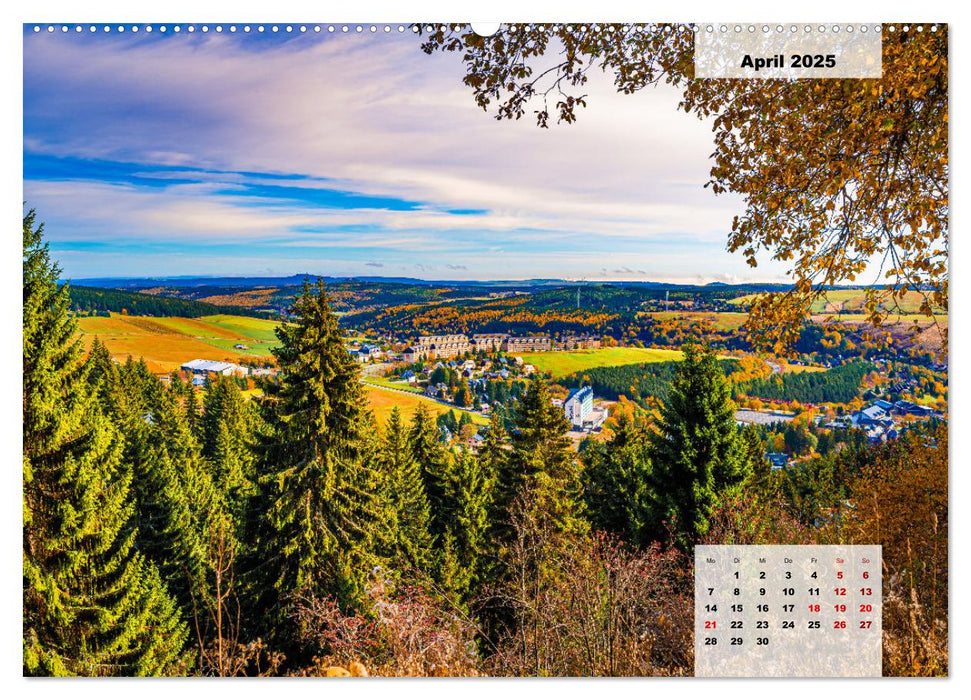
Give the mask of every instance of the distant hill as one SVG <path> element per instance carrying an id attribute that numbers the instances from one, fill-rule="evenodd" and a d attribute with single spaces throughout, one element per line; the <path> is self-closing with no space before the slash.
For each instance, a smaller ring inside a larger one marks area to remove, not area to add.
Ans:
<path id="1" fill-rule="evenodd" d="M 121 278 L 89 278 L 74 280 L 76 284 L 88 287 L 123 289 L 142 289 L 160 287 L 246 287 L 267 286 L 284 287 L 301 285 L 304 280 L 315 281 L 319 279 L 329 284 L 347 283 L 399 284 L 413 286 L 525 289 L 539 287 L 587 287 L 608 286 L 668 290 L 686 290 L 716 287 L 728 290 L 749 291 L 779 291 L 789 287 L 783 284 L 755 283 L 732 285 L 716 282 L 705 285 L 680 284 L 649 281 L 615 281 L 571 280 L 555 278 L 538 278 L 522 280 L 430 280 L 408 277 L 366 276 L 323 276 L 307 273 L 278 277 L 263 276 L 205 277 L 180 276 L 168 277 Z"/>

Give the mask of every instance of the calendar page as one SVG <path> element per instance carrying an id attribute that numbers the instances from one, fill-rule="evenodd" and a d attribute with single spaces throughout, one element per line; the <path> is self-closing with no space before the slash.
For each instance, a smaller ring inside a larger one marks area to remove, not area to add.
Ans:
<path id="1" fill-rule="evenodd" d="M 4 440 L 22 465 L 23 677 L 676 678 L 707 693 L 721 688 L 689 679 L 943 677 L 950 674 L 949 471 L 949 94 L 949 25 L 942 21 L 897 22 L 840 20 L 847 8 L 800 7 L 803 22 L 784 21 L 788 8 L 680 7 L 681 21 L 655 22 L 647 5 L 620 13 L 594 3 L 559 22 L 490 3 L 495 23 L 465 22 L 461 3 L 433 13 L 403 2 L 381 17 L 363 3 L 264 4 L 260 15 L 224 2 L 222 13 L 147 4 L 126 17 L 86 0 L 61 17 L 27 3 L 22 26 L 22 141 L 22 216 L 22 441 Z M 946 19 L 918 6 L 912 19 Z"/>
<path id="2" fill-rule="evenodd" d="M 700 545 L 695 548 L 695 676 L 798 677 L 880 676 L 882 667 L 881 624 L 881 554 L 879 545 L 782 545 L 766 546 Z"/>

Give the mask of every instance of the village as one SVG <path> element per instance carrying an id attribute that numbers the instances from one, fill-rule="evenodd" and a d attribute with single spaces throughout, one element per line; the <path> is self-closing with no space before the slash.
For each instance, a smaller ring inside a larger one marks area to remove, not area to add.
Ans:
<path id="1" fill-rule="evenodd" d="M 345 346 L 351 357 L 362 363 L 362 382 L 387 390 L 417 394 L 448 407 L 486 417 L 491 414 L 494 400 L 504 402 L 516 397 L 528 378 L 537 371 L 535 366 L 524 361 L 520 355 L 508 354 L 599 349 L 602 340 L 596 336 L 568 336 L 555 340 L 548 336 L 518 336 L 495 334 L 421 336 L 401 352 L 389 348 L 394 344 L 356 341 Z M 590 386 L 570 390 L 568 396 L 554 398 L 553 403 L 562 409 L 571 426 L 570 436 L 576 443 L 589 433 L 599 431 L 609 415 L 609 402 L 596 400 Z M 275 376 L 279 370 L 272 367 L 256 367 L 224 361 L 197 358 L 180 364 L 181 374 L 196 387 L 204 386 L 209 375 L 231 376 L 243 379 Z M 463 439 L 472 448 L 483 440 L 478 431 L 470 434 L 468 429 Z M 443 441 L 455 439 L 448 427 L 442 425 Z"/>
<path id="2" fill-rule="evenodd" d="M 506 333 L 420 335 L 411 342 L 393 341 L 376 342 L 358 337 L 346 343 L 346 350 L 362 367 L 362 383 L 387 392 L 401 392 L 446 406 L 451 419 L 438 421 L 443 442 L 459 442 L 476 450 L 488 428 L 483 423 L 498 405 L 506 405 L 524 391 L 530 378 L 540 370 L 522 355 L 601 349 L 603 342 L 598 335 L 566 335 L 556 339 L 548 335 L 517 336 Z M 834 416 L 832 411 L 813 416 L 814 425 L 830 430 L 860 430 L 872 445 L 897 438 L 912 421 L 943 418 L 940 411 L 905 398 L 892 401 L 870 392 L 865 395 L 871 401 L 857 409 Z M 575 446 L 591 435 L 601 431 L 615 402 L 595 395 L 592 386 L 577 386 L 553 397 L 552 402 L 562 410 L 571 427 L 569 435 Z M 205 359 L 194 359 L 179 366 L 183 375 L 197 387 L 204 386 L 208 375 L 225 375 L 253 381 L 278 374 L 277 368 Z M 740 406 L 734 416 L 739 427 L 751 425 L 772 429 L 794 421 L 798 414 L 771 407 L 756 409 Z M 770 451 L 765 455 L 774 470 L 790 466 L 796 461 L 794 455 Z M 888 390 L 904 390 L 913 379 L 894 382 Z M 774 374 L 782 369 L 776 362 L 767 361 Z M 468 420 L 469 416 L 480 416 L 479 422 Z M 460 416 L 462 431 L 453 415 Z"/>

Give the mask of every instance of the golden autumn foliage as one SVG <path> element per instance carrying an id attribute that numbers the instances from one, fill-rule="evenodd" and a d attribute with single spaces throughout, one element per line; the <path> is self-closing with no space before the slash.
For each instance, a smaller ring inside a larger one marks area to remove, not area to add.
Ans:
<path id="1" fill-rule="evenodd" d="M 400 328 L 406 328 L 418 334 L 442 332 L 446 329 L 450 332 L 471 334 L 481 330 L 491 322 L 512 325 L 527 325 L 541 329 L 567 324 L 597 329 L 617 318 L 620 314 L 585 310 L 531 310 L 524 308 L 528 301 L 525 297 L 497 300 L 483 307 L 445 304 L 407 304 L 390 307 L 375 314 L 372 325 L 376 328 L 381 328 L 392 322 Z"/>
<path id="2" fill-rule="evenodd" d="M 884 675 L 909 676 L 948 675 L 948 426 L 942 426 L 931 432 L 916 431 L 906 434 L 898 443 L 878 449 L 868 461 L 853 489 L 852 506 L 841 525 L 841 536 L 850 542 L 882 544 L 883 549 L 883 586 Z"/>

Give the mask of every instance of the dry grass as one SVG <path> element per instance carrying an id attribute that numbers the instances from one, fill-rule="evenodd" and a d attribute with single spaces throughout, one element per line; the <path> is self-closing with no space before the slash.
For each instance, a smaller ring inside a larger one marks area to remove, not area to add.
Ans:
<path id="1" fill-rule="evenodd" d="M 380 425 L 384 425 L 394 407 L 397 406 L 404 420 L 410 420 L 419 406 L 424 405 L 436 417 L 447 412 L 451 408 L 420 395 L 388 390 L 372 385 L 364 385 L 372 408 Z M 488 420 L 479 414 L 470 413 L 473 422 L 479 425 L 488 425 Z M 452 409 L 458 412 L 462 410 L 456 407 Z"/>
<path id="2" fill-rule="evenodd" d="M 114 359 L 123 361 L 129 356 L 144 359 L 151 372 L 158 373 L 171 372 L 185 362 L 196 358 L 236 362 L 242 357 L 267 357 L 275 323 L 260 319 L 222 315 L 198 318 L 164 317 L 146 317 L 113 315 L 109 317 L 83 317 L 79 319 L 79 328 L 86 347 L 97 337 L 103 342 Z M 238 343 L 246 344 L 249 349 L 240 351 L 232 347 Z"/>

